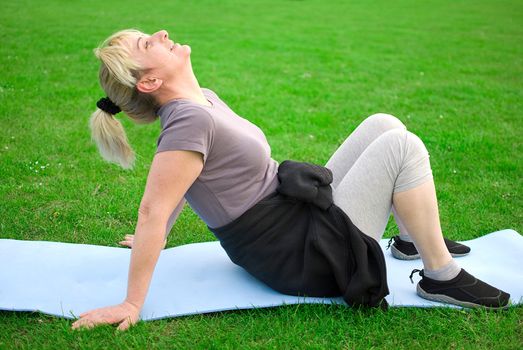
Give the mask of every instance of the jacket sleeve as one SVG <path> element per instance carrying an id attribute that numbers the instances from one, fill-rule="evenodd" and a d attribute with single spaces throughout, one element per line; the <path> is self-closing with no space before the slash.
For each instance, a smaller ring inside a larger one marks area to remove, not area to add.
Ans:
<path id="1" fill-rule="evenodd" d="M 333 203 L 331 185 L 333 178 L 331 170 L 322 166 L 304 162 L 298 162 L 287 160 L 280 164 L 278 171 L 278 178 L 280 182 L 277 190 L 280 194 L 316 205 L 326 211 Z"/>

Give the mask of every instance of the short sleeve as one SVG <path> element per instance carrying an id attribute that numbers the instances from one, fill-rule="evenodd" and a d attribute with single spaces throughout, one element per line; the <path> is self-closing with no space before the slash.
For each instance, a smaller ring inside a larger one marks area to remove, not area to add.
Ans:
<path id="1" fill-rule="evenodd" d="M 180 150 L 196 151 L 202 154 L 204 163 L 205 163 L 211 149 L 215 130 L 212 116 L 203 108 L 196 106 L 180 106 L 167 117 L 162 129 L 157 145 L 157 153 L 165 151 Z"/>

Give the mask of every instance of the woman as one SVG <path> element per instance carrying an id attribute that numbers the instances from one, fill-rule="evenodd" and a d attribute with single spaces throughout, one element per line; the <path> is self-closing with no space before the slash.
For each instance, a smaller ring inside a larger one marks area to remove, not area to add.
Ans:
<path id="1" fill-rule="evenodd" d="M 112 34 L 94 53 L 101 61 L 100 82 L 108 97 L 100 100 L 91 118 L 92 134 L 104 159 L 131 168 L 134 157 L 121 125 L 114 117 L 121 109 L 136 122 L 150 123 L 160 117 L 162 130 L 140 206 L 135 236 L 129 235 L 120 244 L 132 247 L 127 297 L 121 304 L 86 312 L 73 324 L 73 328 L 94 326 L 101 323 L 119 323 L 118 330 L 124 330 L 138 320 L 156 262 L 169 232 L 186 200 L 219 239 L 232 260 L 275 289 L 292 294 L 323 295 L 342 295 L 351 305 L 383 305 L 383 298 L 387 293 L 383 255 L 377 243 L 381 238 L 392 210 L 401 232 L 392 245 L 393 256 L 402 259 L 413 259 L 421 256 L 424 266 L 416 292 L 424 298 L 470 307 L 500 308 L 508 305 L 508 294 L 477 279 L 459 267 L 452 257 L 467 254 L 468 247 L 442 238 L 436 196 L 427 150 L 420 139 L 408 131 L 397 118 L 380 113 L 367 118 L 343 143 L 324 167 L 304 163 L 284 162 L 280 165 L 271 158 L 266 138 L 259 128 L 237 115 L 210 89 L 201 89 L 191 67 L 190 46 L 173 43 L 164 29 L 150 36 L 131 29 Z"/>

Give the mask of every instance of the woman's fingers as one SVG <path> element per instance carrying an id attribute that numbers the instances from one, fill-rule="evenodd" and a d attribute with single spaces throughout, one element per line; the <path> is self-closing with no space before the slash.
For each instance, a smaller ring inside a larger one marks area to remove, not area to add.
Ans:
<path id="1" fill-rule="evenodd" d="M 134 235 L 127 234 L 126 236 L 125 234 L 125 238 L 124 240 L 119 242 L 120 245 L 125 246 L 131 248 L 133 248 L 132 247 L 134 240 Z"/>
<path id="2" fill-rule="evenodd" d="M 72 328 L 73 329 L 85 328 L 89 329 L 94 328 L 96 324 L 91 320 L 87 318 L 83 318 L 78 320 L 73 323 Z"/>
<path id="3" fill-rule="evenodd" d="M 117 242 L 122 246 L 125 246 L 131 248 L 132 248 L 132 244 L 127 241 L 119 241 L 121 242 Z"/>
<path id="4" fill-rule="evenodd" d="M 123 331 L 127 330 L 130 326 L 134 324 L 135 322 L 132 321 L 130 317 L 128 317 L 123 321 L 121 322 L 117 328 L 117 330 L 122 331 Z"/>
<path id="5" fill-rule="evenodd" d="M 92 315 L 90 316 L 85 316 L 78 320 L 73 323 L 72 328 L 75 329 L 82 328 L 86 328 L 90 329 L 95 327 L 96 325 L 103 324 L 112 324 L 118 322 L 112 318 L 107 317 L 107 316 Z"/>
<path id="6" fill-rule="evenodd" d="M 120 321 L 122 319 L 117 317 L 117 316 L 113 314 L 112 309 L 108 308 L 102 308 L 87 312 L 82 314 L 78 320 L 73 323 L 72 327 L 73 329 L 82 328 L 92 328 L 99 324 L 112 324 Z"/>

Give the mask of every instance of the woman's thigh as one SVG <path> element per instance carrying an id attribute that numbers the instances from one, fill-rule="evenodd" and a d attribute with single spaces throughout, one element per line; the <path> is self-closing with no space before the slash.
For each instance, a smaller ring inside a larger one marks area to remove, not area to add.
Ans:
<path id="1" fill-rule="evenodd" d="M 406 129 L 405 125 L 398 118 L 387 114 L 379 113 L 367 117 L 346 139 L 330 158 L 326 165 L 333 173 L 333 181 L 332 185 L 335 189 L 343 178 L 355 163 L 358 158 L 371 143 L 381 135 L 389 130 L 397 128 Z"/>

